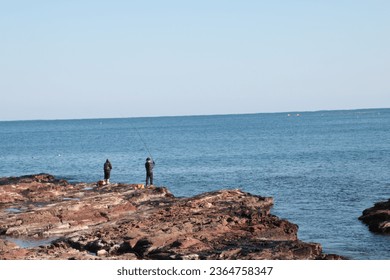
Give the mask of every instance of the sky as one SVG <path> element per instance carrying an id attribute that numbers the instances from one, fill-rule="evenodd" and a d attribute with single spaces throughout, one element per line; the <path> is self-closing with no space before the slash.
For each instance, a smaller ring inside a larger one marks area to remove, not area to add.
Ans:
<path id="1" fill-rule="evenodd" d="M 0 120 L 68 119 L 158 116 L 230 114 L 372 108 L 390 108 L 390 1 L 384 0 L 277 0 L 273 1 L 251 0 L 230 1 L 226 0 L 166 1 L 74 0 L 60 1 L 0 0 L 0 95 L 1 101 Z"/>

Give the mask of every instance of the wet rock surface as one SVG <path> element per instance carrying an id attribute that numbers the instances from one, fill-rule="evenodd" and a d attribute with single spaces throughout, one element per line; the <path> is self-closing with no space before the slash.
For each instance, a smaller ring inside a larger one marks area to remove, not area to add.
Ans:
<path id="1" fill-rule="evenodd" d="M 390 234 L 390 198 L 388 201 L 380 202 L 376 203 L 374 206 L 363 211 L 362 216 L 359 217 L 359 219 L 368 225 L 370 231 L 377 233 L 386 234 Z"/>
<path id="2" fill-rule="evenodd" d="M 48 174 L 41 174 L 21 177 L 0 178 L 0 259 L 128 259 L 185 259 L 189 260 L 210 259 L 336 259 L 343 258 L 336 255 L 323 254 L 321 245 L 316 243 L 305 243 L 297 239 L 298 226 L 275 216 L 270 213 L 273 203 L 273 198 L 257 196 L 237 190 L 224 190 L 206 193 L 189 198 L 176 198 L 165 187 L 155 187 L 145 188 L 141 185 L 131 184 L 115 184 L 105 185 L 80 183 L 70 184 L 64 180 L 59 180 Z"/>

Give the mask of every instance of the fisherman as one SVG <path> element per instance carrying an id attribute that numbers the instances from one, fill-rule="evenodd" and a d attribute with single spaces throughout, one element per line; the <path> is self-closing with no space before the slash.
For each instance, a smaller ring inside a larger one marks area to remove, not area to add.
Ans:
<path id="1" fill-rule="evenodd" d="M 112 166 L 109 160 L 107 158 L 106 161 L 104 164 L 104 184 L 109 184 L 110 174 L 112 167 Z"/>
<path id="2" fill-rule="evenodd" d="M 146 174 L 146 183 L 145 187 L 147 187 L 150 179 L 150 185 L 153 185 L 153 168 L 155 164 L 155 163 L 152 159 L 148 157 L 146 160 L 145 164 Z"/>

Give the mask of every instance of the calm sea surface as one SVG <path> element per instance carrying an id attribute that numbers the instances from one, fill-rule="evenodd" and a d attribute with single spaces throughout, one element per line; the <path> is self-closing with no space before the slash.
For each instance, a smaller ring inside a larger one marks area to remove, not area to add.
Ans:
<path id="1" fill-rule="evenodd" d="M 81 181 L 94 182 L 103 178 L 103 163 L 108 157 L 113 165 L 111 182 L 144 183 L 144 162 L 150 151 L 155 161 L 155 185 L 168 187 L 176 196 L 190 196 L 211 190 L 238 188 L 257 195 L 274 197 L 275 203 L 272 213 L 299 225 L 299 238 L 304 241 L 321 243 L 326 253 L 340 254 L 352 259 L 390 259 L 390 236 L 373 235 L 358 219 L 362 211 L 377 202 L 390 198 L 390 109 L 375 110 L 333 111 L 294 113 L 177 117 L 109 119 L 0 122 L 0 177 L 15 176 L 45 172 L 75 182 Z"/>

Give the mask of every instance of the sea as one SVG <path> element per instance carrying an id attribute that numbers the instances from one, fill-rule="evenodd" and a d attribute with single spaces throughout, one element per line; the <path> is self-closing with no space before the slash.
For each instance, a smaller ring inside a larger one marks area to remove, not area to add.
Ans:
<path id="1" fill-rule="evenodd" d="M 152 157 L 155 162 L 154 185 L 167 187 L 176 197 L 187 197 L 209 191 L 224 189 L 239 189 L 253 194 L 274 198 L 274 206 L 271 213 L 299 225 L 298 238 L 306 242 L 316 242 L 321 244 L 325 253 L 339 254 L 350 259 L 371 260 L 390 259 L 390 236 L 371 233 L 366 225 L 357 220 L 363 210 L 390 198 L 390 109 L 351 110 L 223 115 L 69 120 L 0 121 L 0 177 L 45 173 L 74 182 L 95 182 L 103 178 L 103 164 L 107 158 L 113 165 L 111 183 L 145 183 L 145 158 Z"/>

